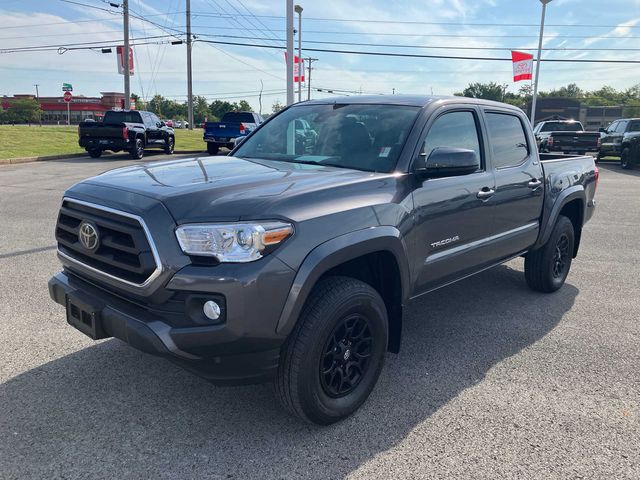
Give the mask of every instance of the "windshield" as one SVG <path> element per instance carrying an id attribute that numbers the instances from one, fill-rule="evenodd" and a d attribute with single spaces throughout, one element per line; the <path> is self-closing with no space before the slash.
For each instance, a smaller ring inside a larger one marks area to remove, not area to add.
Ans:
<path id="1" fill-rule="evenodd" d="M 546 122 L 541 129 L 542 132 L 557 131 L 573 131 L 571 132 L 579 131 L 584 131 L 582 124 L 579 122 Z"/>
<path id="2" fill-rule="evenodd" d="M 419 112 L 419 107 L 390 105 L 352 104 L 306 105 L 302 104 L 288 109 L 265 124 L 245 141 L 235 152 L 235 156 L 334 166 L 368 171 L 389 172 L 394 169 L 406 138 Z"/>

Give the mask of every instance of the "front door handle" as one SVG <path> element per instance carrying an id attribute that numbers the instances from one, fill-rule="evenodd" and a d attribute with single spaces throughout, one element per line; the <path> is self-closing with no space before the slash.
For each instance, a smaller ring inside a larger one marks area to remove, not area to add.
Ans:
<path id="1" fill-rule="evenodd" d="M 542 182 L 538 179 L 534 179 L 529 182 L 528 183 L 528 187 L 532 189 L 536 189 L 541 186 Z"/>
<path id="2" fill-rule="evenodd" d="M 489 198 L 495 194 L 495 190 L 487 187 L 482 188 L 477 194 L 477 198 L 482 199 L 480 200 L 485 200 Z"/>

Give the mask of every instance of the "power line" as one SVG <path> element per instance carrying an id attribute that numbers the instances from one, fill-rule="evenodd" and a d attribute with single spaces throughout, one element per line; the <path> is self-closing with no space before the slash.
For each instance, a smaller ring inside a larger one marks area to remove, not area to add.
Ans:
<path id="1" fill-rule="evenodd" d="M 106 48 L 112 48 L 121 44 L 121 40 L 115 40 L 111 41 L 84 42 L 80 43 L 71 43 L 52 45 L 53 44 L 45 45 L 6 48 L 0 49 L 0 54 L 7 53 L 28 52 L 49 51 L 53 51 L 57 50 L 63 53 L 69 50 L 80 50 Z M 157 42 L 139 42 L 145 40 L 163 39 L 171 37 L 168 35 L 162 35 L 158 36 L 141 37 L 130 39 L 133 41 L 139 41 L 134 45 L 142 45 L 157 44 Z"/>
<path id="2" fill-rule="evenodd" d="M 505 61 L 512 62 L 511 58 L 493 57 L 452 56 L 442 55 L 433 55 L 402 53 L 361 51 L 351 50 L 319 49 L 321 48 L 305 48 L 304 51 L 309 52 L 315 52 L 345 54 L 393 57 L 420 58 L 451 59 L 456 60 L 491 61 Z M 640 60 L 604 59 L 551 59 L 545 58 L 540 61 L 547 62 L 588 63 L 611 63 L 640 64 Z M 281 49 L 283 47 L 274 47 L 270 45 L 223 41 L 205 40 L 200 39 L 195 41 L 212 44 L 241 46 L 248 47 L 271 48 Z"/>
<path id="3" fill-rule="evenodd" d="M 439 22 L 391 20 L 363 19 L 329 18 L 325 17 L 305 17 L 306 20 L 317 21 L 339 22 L 358 23 L 393 24 L 437 25 L 448 26 L 486 26 L 509 27 L 533 27 L 538 28 L 540 24 L 528 23 L 506 23 L 462 22 Z M 546 24 L 546 26 L 559 27 L 582 28 L 615 28 L 621 25 L 591 24 Z M 284 16 L 272 15 L 255 15 L 251 15 L 259 18 L 284 19 Z M 194 15 L 217 17 L 223 17 L 219 14 L 212 14 L 204 12 L 200 13 L 194 11 Z M 623 25 L 626 28 L 640 28 L 640 25 Z M 247 16 L 242 13 L 237 16 Z"/>
<path id="4" fill-rule="evenodd" d="M 521 47 L 485 47 L 463 46 L 434 46 L 418 45 L 388 44 L 365 43 L 353 42 L 321 41 L 314 40 L 306 40 L 304 44 L 318 44 L 341 45 L 358 46 L 381 47 L 404 48 L 427 49 L 473 50 L 487 50 L 504 51 L 519 50 L 532 51 L 536 50 L 535 48 Z M 553 47 L 542 48 L 543 51 L 640 51 L 640 48 L 575 48 Z M 203 34 L 201 33 L 197 36 L 207 37 L 245 39 L 258 40 L 270 40 L 269 38 L 219 34 Z M 285 42 L 285 39 L 280 39 L 279 42 Z"/>

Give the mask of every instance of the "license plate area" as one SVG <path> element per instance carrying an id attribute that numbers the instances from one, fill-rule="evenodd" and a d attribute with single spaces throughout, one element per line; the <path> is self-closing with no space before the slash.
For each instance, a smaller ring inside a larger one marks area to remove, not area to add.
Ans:
<path id="1" fill-rule="evenodd" d="M 66 299 L 66 306 L 67 320 L 69 324 L 94 340 L 110 337 L 103 331 L 100 315 L 101 307 L 87 299 L 83 299 L 71 294 L 67 294 Z"/>
<path id="2" fill-rule="evenodd" d="M 100 139 L 102 140 L 99 140 L 99 144 L 105 145 L 109 144 L 109 140 L 104 139 Z"/>

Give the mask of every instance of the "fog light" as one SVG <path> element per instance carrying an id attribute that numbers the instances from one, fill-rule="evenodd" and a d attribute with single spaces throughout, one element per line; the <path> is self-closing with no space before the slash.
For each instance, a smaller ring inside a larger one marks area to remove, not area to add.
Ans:
<path id="1" fill-rule="evenodd" d="M 220 317 L 221 311 L 220 307 L 215 301 L 209 300 L 204 303 L 203 308 L 203 312 L 205 316 L 211 320 L 216 320 Z"/>

